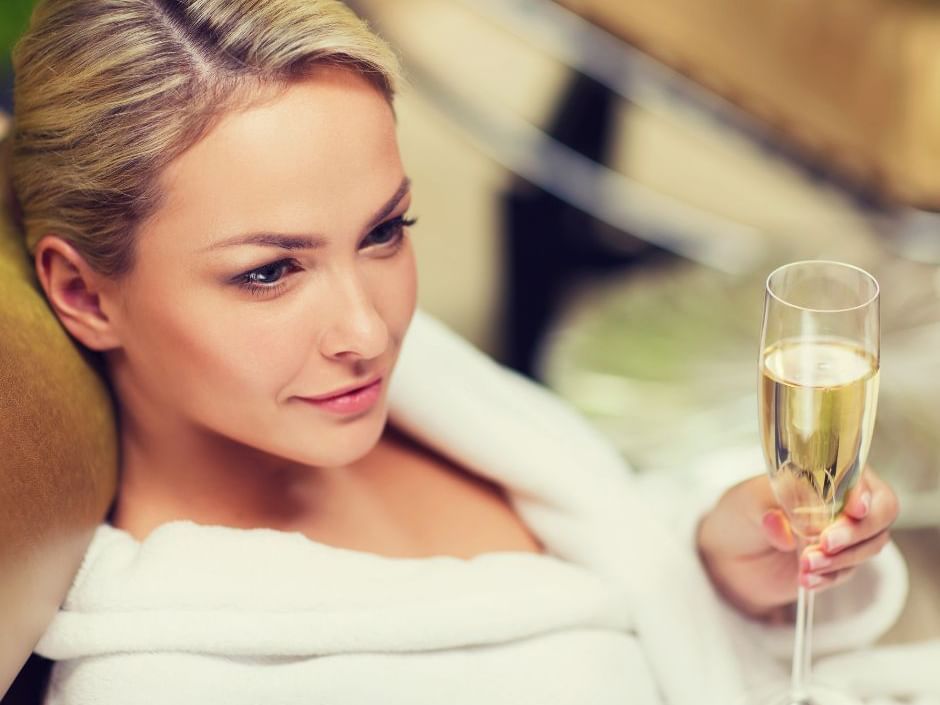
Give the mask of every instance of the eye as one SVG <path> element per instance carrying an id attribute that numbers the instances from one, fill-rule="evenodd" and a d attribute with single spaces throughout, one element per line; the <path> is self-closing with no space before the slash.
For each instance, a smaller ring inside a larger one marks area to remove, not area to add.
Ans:
<path id="1" fill-rule="evenodd" d="M 281 290 L 284 285 L 282 281 L 284 274 L 289 271 L 296 271 L 301 269 L 295 259 L 283 259 L 260 267 L 238 276 L 235 281 L 240 287 L 255 295 L 273 294 Z"/>
<path id="2" fill-rule="evenodd" d="M 364 241 L 366 247 L 374 246 L 396 250 L 400 247 L 404 239 L 404 234 L 405 228 L 413 226 L 417 222 L 417 218 L 407 218 L 404 216 L 399 216 L 378 226 L 368 235 Z"/>

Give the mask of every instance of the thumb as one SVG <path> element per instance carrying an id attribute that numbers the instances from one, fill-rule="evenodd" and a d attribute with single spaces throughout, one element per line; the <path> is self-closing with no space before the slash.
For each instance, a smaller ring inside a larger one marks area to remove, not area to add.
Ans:
<path id="1" fill-rule="evenodd" d="M 761 518 L 761 523 L 764 534 L 769 544 L 778 551 L 789 552 L 796 550 L 797 543 L 785 513 L 781 510 L 776 508 L 765 511 Z"/>
<path id="2" fill-rule="evenodd" d="M 745 480 L 728 489 L 702 523 L 701 539 L 705 549 L 717 555 L 743 557 L 751 557 L 765 554 L 768 550 L 783 551 L 793 551 L 797 546 L 787 518 L 777 503 L 766 474 Z"/>

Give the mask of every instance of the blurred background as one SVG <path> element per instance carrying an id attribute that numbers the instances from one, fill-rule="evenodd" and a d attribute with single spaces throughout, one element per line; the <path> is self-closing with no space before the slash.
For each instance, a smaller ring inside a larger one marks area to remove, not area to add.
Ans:
<path id="1" fill-rule="evenodd" d="M 16 39 L 27 25 L 30 12 L 33 4 L 33 0 L 4 0 L 0 6 L 0 109 L 9 113 L 12 104 L 11 91 L 12 77 L 9 60 L 9 51 Z"/>
<path id="2" fill-rule="evenodd" d="M 678 473 L 690 482 L 719 484 L 763 469 L 757 426 L 756 377 L 764 279 L 775 266 L 797 259 L 838 259 L 875 273 L 882 286 L 882 375 L 877 427 L 870 462 L 894 485 L 903 506 L 894 537 L 911 564 L 913 587 L 906 612 L 884 643 L 940 636 L 940 218 L 940 21 L 940 4 L 918 0 L 766 0 L 748 3 L 720 0 L 358 0 L 352 4 L 400 51 L 411 83 L 399 102 L 401 139 L 406 165 L 415 180 L 422 304 L 500 360 L 555 390 L 595 422 L 639 472 Z"/>
<path id="3" fill-rule="evenodd" d="M 764 469 L 757 433 L 757 357 L 764 278 L 775 266 L 794 259 L 835 258 L 865 267 L 881 281 L 883 339 L 881 393 L 871 463 L 893 484 L 903 503 L 896 539 L 911 563 L 914 585 L 907 611 L 885 642 L 940 636 L 940 353 L 940 106 L 940 4 L 923 0 L 709 0 L 356 0 L 350 4 L 400 51 L 409 81 L 398 102 L 401 147 L 414 187 L 421 305 L 494 357 L 555 390 L 595 422 L 639 472 L 685 473 L 696 482 L 716 482 Z M 27 21 L 30 0 L 1 0 L 0 19 L 0 107 L 11 109 L 8 46 Z"/>

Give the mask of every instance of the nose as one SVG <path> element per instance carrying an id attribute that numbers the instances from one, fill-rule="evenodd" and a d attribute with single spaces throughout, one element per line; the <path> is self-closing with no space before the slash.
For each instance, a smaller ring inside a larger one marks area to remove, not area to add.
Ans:
<path id="1" fill-rule="evenodd" d="M 330 307 L 330 322 L 323 332 L 320 344 L 321 352 L 326 356 L 338 359 L 374 359 L 386 351 L 389 341 L 389 332 L 384 320 L 380 315 L 368 290 L 358 278 L 354 276 L 345 278 L 334 287 L 335 298 Z"/>

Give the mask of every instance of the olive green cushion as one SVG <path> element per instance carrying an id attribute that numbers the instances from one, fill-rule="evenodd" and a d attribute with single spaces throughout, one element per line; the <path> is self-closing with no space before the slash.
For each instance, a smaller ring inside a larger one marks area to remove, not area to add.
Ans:
<path id="1" fill-rule="evenodd" d="M 105 518 L 116 488 L 118 455 L 115 419 L 109 390 L 94 366 L 94 358 L 80 349 L 63 328 L 45 300 L 23 241 L 10 225 L 5 207 L 0 225 L 0 695 L 5 693 L 64 599 L 96 526 Z M 8 181 L 0 172 L 0 184 Z"/>

